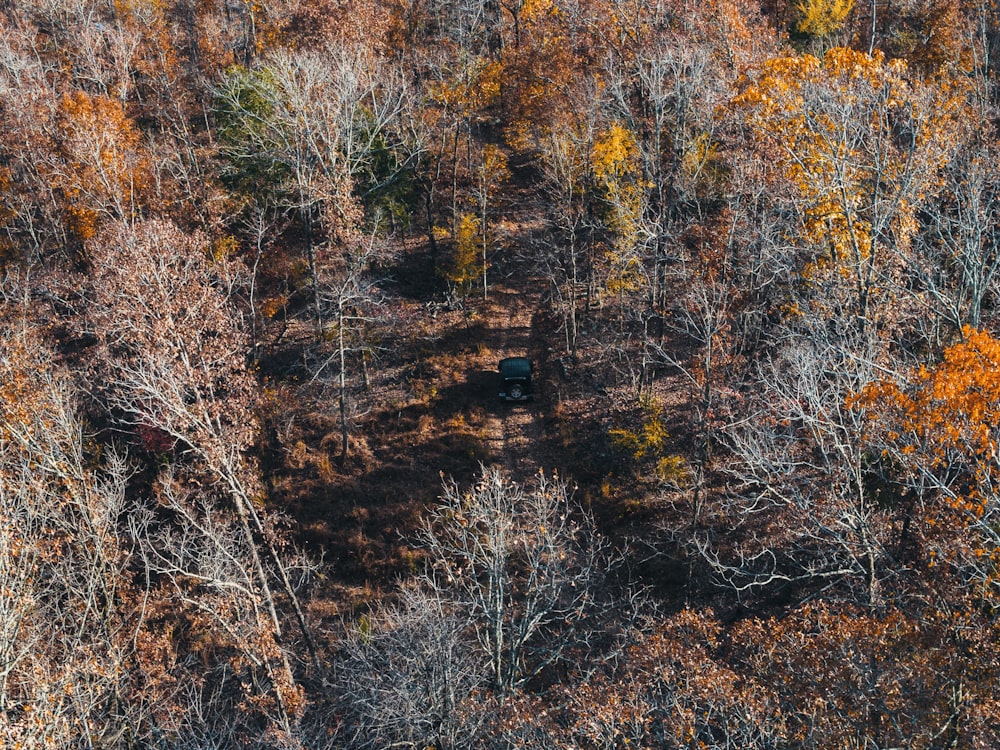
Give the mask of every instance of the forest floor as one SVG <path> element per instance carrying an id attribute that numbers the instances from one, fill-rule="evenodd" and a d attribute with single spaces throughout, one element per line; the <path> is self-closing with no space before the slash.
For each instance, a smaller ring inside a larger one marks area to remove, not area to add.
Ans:
<path id="1" fill-rule="evenodd" d="M 439 496 L 444 477 L 468 485 L 483 467 L 500 466 L 515 482 L 530 483 L 539 472 L 555 473 L 570 482 L 578 502 L 593 514 L 601 531 L 623 545 L 629 538 L 658 536 L 668 496 L 619 454 L 609 435 L 609 426 L 642 417 L 634 391 L 612 355 L 586 336 L 575 359 L 566 356 L 564 334 L 551 310 L 546 279 L 532 272 L 527 259 L 534 228 L 529 210 L 511 211 L 501 222 L 503 242 L 490 267 L 486 299 L 480 288 L 456 305 L 442 303 L 432 257 L 427 246 L 415 242 L 401 253 L 398 267 L 388 269 L 397 302 L 392 345 L 362 373 L 352 373 L 357 386 L 352 395 L 350 452 L 346 461 L 340 462 L 340 430 L 336 388 L 333 383 L 283 381 L 276 387 L 264 463 L 273 498 L 287 515 L 299 542 L 308 553 L 333 565 L 323 593 L 313 599 L 334 618 L 384 595 L 420 564 L 421 553 L 413 540 L 425 508 Z M 522 403 L 500 402 L 497 363 L 505 356 L 529 356 L 534 363 L 536 399 Z M 669 450 L 680 452 L 686 431 L 681 392 L 668 377 L 662 396 L 672 420 Z M 657 586 L 674 587 L 685 573 L 659 555 L 661 569 L 651 572 Z"/>

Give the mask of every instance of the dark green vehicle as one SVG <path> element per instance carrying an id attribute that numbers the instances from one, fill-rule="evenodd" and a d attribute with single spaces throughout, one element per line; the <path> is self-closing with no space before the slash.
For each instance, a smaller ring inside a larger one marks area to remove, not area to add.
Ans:
<path id="1" fill-rule="evenodd" d="M 499 396 L 502 401 L 526 401 L 534 398 L 534 392 L 532 379 L 533 369 L 530 359 L 523 357 L 509 357 L 501 360 L 499 364 L 500 387 Z"/>

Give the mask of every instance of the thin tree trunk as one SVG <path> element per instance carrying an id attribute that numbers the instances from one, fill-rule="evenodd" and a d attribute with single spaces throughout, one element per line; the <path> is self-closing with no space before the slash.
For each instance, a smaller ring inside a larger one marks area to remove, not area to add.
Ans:
<path id="1" fill-rule="evenodd" d="M 339 379 L 339 411 L 341 427 L 341 453 L 340 460 L 342 465 L 346 463 L 349 447 L 349 439 L 346 412 L 346 358 L 344 332 L 344 312 L 342 303 L 339 307 L 338 332 L 338 350 L 340 368 Z"/>
<path id="2" fill-rule="evenodd" d="M 311 279 L 310 281 L 314 308 L 316 336 L 317 340 L 321 340 L 324 325 L 318 273 L 318 267 L 313 236 L 312 219 L 312 210 L 311 206 L 302 209 L 303 226 L 306 235 L 307 255 Z"/>
<path id="3" fill-rule="evenodd" d="M 869 57 L 873 54 L 875 45 L 877 9 L 877 0 L 872 0 L 871 5 L 871 16 L 870 41 L 868 53 Z"/>

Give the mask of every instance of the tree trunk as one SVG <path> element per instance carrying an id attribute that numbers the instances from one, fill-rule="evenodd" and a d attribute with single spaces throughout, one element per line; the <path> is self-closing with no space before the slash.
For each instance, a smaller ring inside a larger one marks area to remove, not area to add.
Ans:
<path id="1" fill-rule="evenodd" d="M 340 461 L 342 465 L 346 463 L 349 449 L 349 438 L 346 411 L 347 401 L 346 384 L 346 356 L 344 332 L 345 317 L 342 303 L 338 308 L 338 351 L 340 368 L 339 379 L 339 410 L 341 430 L 341 450 Z"/>

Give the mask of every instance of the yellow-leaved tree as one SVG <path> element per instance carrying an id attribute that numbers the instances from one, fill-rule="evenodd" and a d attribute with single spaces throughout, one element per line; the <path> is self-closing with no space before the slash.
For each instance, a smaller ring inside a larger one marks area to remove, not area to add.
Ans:
<path id="1" fill-rule="evenodd" d="M 486 273 L 489 266 L 488 255 L 493 239 L 490 229 L 494 199 L 499 189 L 510 177 L 507 156 L 497 145 L 487 144 L 482 149 L 479 164 L 475 172 L 475 185 L 473 189 L 473 195 L 479 207 L 479 219 L 482 283 L 483 298 L 486 299 L 488 290 Z"/>
<path id="2" fill-rule="evenodd" d="M 795 6 L 797 17 L 795 24 L 795 30 L 801 34 L 814 38 L 822 38 L 830 36 L 840 30 L 855 5 L 853 0 L 799 0 Z"/>
<path id="3" fill-rule="evenodd" d="M 637 251 L 641 236 L 641 223 L 646 185 L 643 179 L 639 151 L 635 136 L 629 129 L 615 122 L 595 139 L 591 154 L 591 167 L 596 184 L 599 188 L 606 205 L 605 220 L 612 237 L 611 246 L 606 255 L 609 266 L 606 287 L 608 292 L 619 297 L 637 288 L 641 281 L 642 264 Z"/>
<path id="4" fill-rule="evenodd" d="M 887 61 L 879 51 L 869 55 L 847 48 L 833 48 L 820 59 L 809 54 L 771 59 L 734 100 L 757 139 L 757 146 L 771 155 L 777 176 L 794 195 L 792 207 L 799 220 L 796 241 L 804 248 L 807 260 L 801 271 L 807 281 L 839 287 L 843 305 L 863 326 L 880 311 L 872 309 L 874 300 L 892 303 L 890 284 L 895 266 L 908 254 L 910 241 L 917 228 L 917 212 L 926 198 L 938 188 L 948 149 L 960 127 L 963 98 L 961 85 L 942 81 L 936 85 L 913 78 L 903 61 Z"/>
<path id="5" fill-rule="evenodd" d="M 454 255 L 450 266 L 445 273 L 453 294 L 458 297 L 465 297 L 469 295 L 481 274 L 485 275 L 485 268 L 480 265 L 480 235 L 481 223 L 479 218 L 469 213 L 463 213 L 458 220 L 455 242 Z"/>

